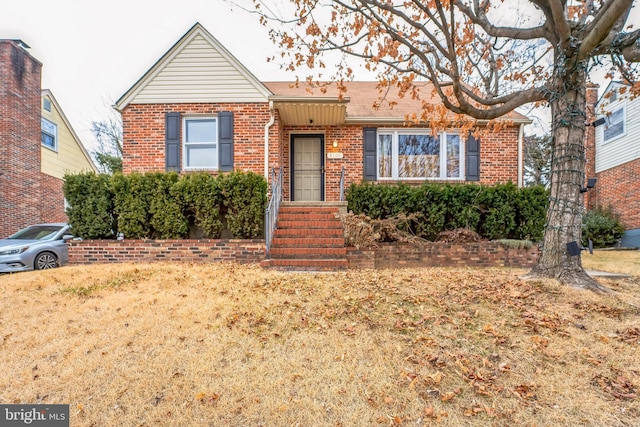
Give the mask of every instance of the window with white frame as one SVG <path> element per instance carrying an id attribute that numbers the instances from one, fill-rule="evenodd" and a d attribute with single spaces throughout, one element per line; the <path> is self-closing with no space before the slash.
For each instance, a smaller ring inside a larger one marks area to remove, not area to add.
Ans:
<path id="1" fill-rule="evenodd" d="M 183 163 L 184 169 L 218 169 L 218 134 L 217 119 L 214 117 L 188 117 L 184 119 L 183 144 Z"/>
<path id="2" fill-rule="evenodd" d="M 607 142 L 620 136 L 625 133 L 625 113 L 624 106 L 618 109 L 613 111 L 606 119 L 603 131 L 603 141 Z"/>
<path id="3" fill-rule="evenodd" d="M 437 135 L 432 135 L 430 131 L 400 130 L 378 130 L 378 179 L 462 179 L 463 159 L 462 155 L 463 149 L 460 137 L 457 133 L 443 132 Z"/>
<path id="4" fill-rule="evenodd" d="M 57 125 L 41 117 L 41 143 L 42 145 L 55 151 L 57 151 Z"/>

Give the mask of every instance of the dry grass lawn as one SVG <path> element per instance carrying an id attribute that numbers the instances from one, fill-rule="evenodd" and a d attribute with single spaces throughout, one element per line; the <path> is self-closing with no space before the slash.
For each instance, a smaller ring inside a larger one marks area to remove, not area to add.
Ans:
<path id="1" fill-rule="evenodd" d="M 371 426 L 399 425 L 502 426 L 639 426 L 640 418 L 640 271 L 636 268 L 631 279 L 601 281 L 616 292 L 605 296 L 563 287 L 554 282 L 520 281 L 523 270 L 493 269 L 415 269 L 314 274 L 271 272 L 258 267 L 229 264 L 190 265 L 168 263 L 74 266 L 49 271 L 0 276 L 0 403 L 70 403 L 72 426 Z M 640 252 L 634 251 L 626 262 L 639 266 Z"/>
<path id="2" fill-rule="evenodd" d="M 636 250 L 595 250 L 592 255 L 584 251 L 582 255 L 582 263 L 585 268 L 615 273 L 619 273 L 640 276 L 640 251 Z"/>

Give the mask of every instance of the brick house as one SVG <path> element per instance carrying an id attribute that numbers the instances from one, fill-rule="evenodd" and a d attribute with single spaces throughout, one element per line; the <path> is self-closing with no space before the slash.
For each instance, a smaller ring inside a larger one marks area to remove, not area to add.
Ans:
<path id="1" fill-rule="evenodd" d="M 19 40 L 0 40 L 0 237 L 5 237 L 30 224 L 46 222 L 63 222 L 67 221 L 62 185 L 65 172 L 96 171 L 94 164 L 50 90 L 41 90 L 41 63 L 29 54 L 27 45 Z"/>
<path id="2" fill-rule="evenodd" d="M 349 263 L 341 223 L 336 217 L 337 210 L 346 206 L 340 197 L 350 184 L 365 181 L 383 183 L 421 183 L 428 181 L 459 183 L 472 182 L 487 185 L 512 181 L 522 186 L 524 126 L 531 120 L 515 112 L 508 116 L 501 130 L 476 139 L 453 129 L 434 135 L 428 124 L 407 126 L 407 118 L 421 111 L 421 100 L 398 96 L 391 91 L 383 103 L 376 82 L 346 82 L 346 91 L 342 94 L 333 82 L 321 88 L 312 88 L 301 82 L 261 82 L 204 28 L 197 22 L 115 103 L 123 122 L 123 172 L 177 171 L 181 173 L 203 170 L 213 173 L 236 170 L 251 171 L 269 178 L 273 189 L 275 172 L 281 177 L 283 206 L 269 211 L 277 213 L 277 218 L 267 215 L 265 235 L 266 259 L 261 264 L 267 267 L 286 269 L 324 269 L 345 268 Z M 432 92 L 430 85 L 422 84 L 418 89 L 421 99 L 428 101 Z"/>
<path id="3" fill-rule="evenodd" d="M 633 98 L 629 92 L 630 86 L 615 81 L 608 84 L 599 100 L 597 96 L 597 89 L 592 89 L 590 99 L 592 103 L 597 100 L 594 109 L 594 124 L 587 136 L 587 148 L 591 146 L 593 150 L 587 152 L 587 159 L 593 166 L 591 176 L 597 177 L 597 185 L 588 192 L 590 199 L 589 207 L 599 206 L 612 208 L 627 229 L 622 240 L 622 246 L 633 247 L 640 247 L 640 120 L 640 98 Z"/>
<path id="4" fill-rule="evenodd" d="M 460 134 L 454 129 L 433 136 L 429 127 L 405 126 L 407 116 L 420 111 L 420 101 L 388 94 L 387 99 L 397 98 L 397 104 L 392 109 L 386 101 L 373 108 L 380 95 L 375 82 L 347 82 L 343 97 L 333 83 L 322 89 L 310 89 L 305 83 L 279 82 L 261 82 L 204 28 L 198 22 L 181 38 L 116 102 L 116 109 L 121 112 L 123 121 L 123 167 L 125 172 L 209 170 L 213 171 L 248 170 L 267 176 L 273 168 L 282 169 L 284 201 L 339 201 L 343 167 L 345 187 L 360 181 L 420 183 L 426 180 L 445 182 L 475 182 L 487 185 L 510 181 L 522 185 L 523 163 L 523 127 L 531 121 L 515 112 L 508 116 L 509 124 L 500 130 L 478 140 Z M 431 92 L 426 84 L 419 89 L 423 99 Z"/>

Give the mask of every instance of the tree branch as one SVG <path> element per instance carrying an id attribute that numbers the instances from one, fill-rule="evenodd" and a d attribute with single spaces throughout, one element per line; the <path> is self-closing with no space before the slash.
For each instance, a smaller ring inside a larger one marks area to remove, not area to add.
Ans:
<path id="1" fill-rule="evenodd" d="M 562 45 L 566 45 L 569 41 L 571 36 L 571 29 L 567 20 L 565 16 L 565 2 L 562 0 L 548 0 L 549 8 L 555 29 L 555 32 L 558 38 L 558 43 Z"/>
<path id="2" fill-rule="evenodd" d="M 578 53 L 578 59 L 582 60 L 588 57 L 599 44 L 603 44 L 607 45 L 611 43 L 604 41 L 616 37 L 623 28 L 634 0 L 608 0 L 594 18 L 592 22 L 588 24 L 585 30 L 586 35 L 583 40 Z M 611 31 L 615 28 L 618 31 Z"/>
<path id="3" fill-rule="evenodd" d="M 549 34 L 544 25 L 527 29 L 508 27 L 499 27 L 492 24 L 489 20 L 484 11 L 484 6 L 477 6 L 475 11 L 460 0 L 456 0 L 454 5 L 462 12 L 475 24 L 480 26 L 486 33 L 492 37 L 505 38 L 509 38 L 521 40 L 530 40 L 542 38 L 548 39 Z"/>

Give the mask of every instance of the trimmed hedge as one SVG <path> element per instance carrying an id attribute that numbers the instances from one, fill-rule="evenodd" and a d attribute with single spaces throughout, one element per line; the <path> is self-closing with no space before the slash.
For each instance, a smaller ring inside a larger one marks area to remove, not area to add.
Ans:
<path id="1" fill-rule="evenodd" d="M 542 239 L 548 202 L 548 192 L 541 186 L 518 189 L 513 183 L 501 184 L 489 187 L 472 184 L 440 184 L 426 183 L 418 187 L 403 184 L 389 185 L 362 183 L 351 185 L 347 194 L 348 209 L 355 214 L 364 214 L 373 219 L 386 219 L 401 213 L 415 215 L 417 219 L 410 223 L 408 231 L 420 237 L 433 241 L 440 232 L 460 228 L 469 228 L 489 240 L 510 239 L 538 241 Z"/>
<path id="2" fill-rule="evenodd" d="M 264 209 L 267 198 L 267 181 L 262 177 L 253 173 L 235 172 L 213 176 L 207 173 L 195 173 L 182 176 L 175 173 L 154 172 L 142 174 L 136 173 L 111 175 L 90 173 L 65 175 L 63 189 L 69 205 L 67 212 L 74 234 L 85 239 L 113 238 L 119 233 L 130 239 L 181 239 L 190 237 L 190 233 L 200 230 L 207 238 L 219 238 L 226 224 L 233 238 L 248 239 L 262 235 L 264 222 Z"/>

